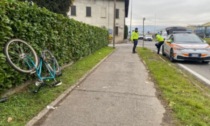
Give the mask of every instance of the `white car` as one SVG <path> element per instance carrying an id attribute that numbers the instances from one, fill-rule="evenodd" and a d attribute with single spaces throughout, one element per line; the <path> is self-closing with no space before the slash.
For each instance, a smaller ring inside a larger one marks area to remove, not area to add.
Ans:
<path id="1" fill-rule="evenodd" d="M 139 38 L 141 40 L 143 40 L 143 35 L 140 35 Z"/>
<path id="2" fill-rule="evenodd" d="M 201 61 L 204 63 L 209 63 L 210 59 L 210 45 L 200 38 L 195 34 L 191 33 L 177 32 L 178 33 L 173 33 L 170 35 L 169 35 L 167 39 L 162 46 L 162 55 L 170 57 L 169 58 L 171 62 L 172 60 L 172 62 L 176 60 L 179 61 Z"/>
<path id="3" fill-rule="evenodd" d="M 150 35 L 146 35 L 144 38 L 145 41 L 153 41 L 153 37 Z"/>

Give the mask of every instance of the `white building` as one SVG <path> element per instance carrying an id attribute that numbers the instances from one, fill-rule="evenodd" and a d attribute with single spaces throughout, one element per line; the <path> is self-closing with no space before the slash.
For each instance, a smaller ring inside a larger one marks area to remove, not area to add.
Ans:
<path id="1" fill-rule="evenodd" d="M 114 0 L 74 0 L 74 2 L 72 6 L 71 6 L 69 10 L 70 10 L 67 14 L 69 17 L 82 22 L 92 25 L 100 27 L 104 27 L 108 30 L 110 34 L 113 34 L 114 20 Z M 116 0 L 116 8 L 115 33 L 116 37 L 115 38 L 116 43 L 122 42 L 124 38 L 124 34 L 125 18 L 128 14 L 128 10 L 129 0 Z"/>

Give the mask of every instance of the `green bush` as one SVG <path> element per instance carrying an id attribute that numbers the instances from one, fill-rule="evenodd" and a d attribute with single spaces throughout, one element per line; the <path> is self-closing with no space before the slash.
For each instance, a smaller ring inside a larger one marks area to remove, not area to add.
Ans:
<path id="1" fill-rule="evenodd" d="M 108 33 L 106 29 L 104 29 L 79 22 L 51 12 L 46 9 L 39 7 L 35 5 L 31 6 L 26 2 L 6 2 L 5 0 L 1 0 L 0 3 L 0 49 L 3 50 L 4 46 L 6 42 L 13 38 L 18 38 L 22 39 L 26 41 L 33 46 L 39 55 L 44 48 L 51 50 L 59 62 L 61 66 L 70 62 L 78 60 L 90 54 L 103 47 L 108 45 Z M 4 90 L 21 84 L 26 80 L 30 79 L 30 76 L 23 74 L 18 73 L 9 66 L 2 51 L 0 53 L 0 66 L 1 64 L 0 73 L 0 93 Z"/>

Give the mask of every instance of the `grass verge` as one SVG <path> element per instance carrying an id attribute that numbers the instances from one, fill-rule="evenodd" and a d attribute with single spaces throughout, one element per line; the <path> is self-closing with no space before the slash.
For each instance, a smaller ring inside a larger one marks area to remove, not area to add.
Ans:
<path id="1" fill-rule="evenodd" d="M 109 47 L 106 47 L 102 49 L 89 56 L 84 58 L 70 66 L 66 68 L 62 71 L 63 75 L 62 76 L 58 78 L 62 81 L 63 85 L 56 87 L 49 87 L 47 86 L 42 88 L 37 94 L 33 94 L 31 89 L 33 84 L 21 93 L 15 94 L 9 97 L 9 100 L 3 103 L 0 103 L 0 126 L 22 126 L 24 125 L 31 119 L 35 116 L 44 108 L 50 103 L 54 100 L 68 88 L 74 84 L 98 63 L 113 51 L 113 48 Z"/>
<path id="2" fill-rule="evenodd" d="M 176 64 L 171 63 L 167 60 L 164 60 L 164 57 L 160 56 L 156 54 L 150 50 L 145 48 L 138 48 L 138 53 L 143 60 L 145 61 L 146 65 L 150 72 L 152 77 L 156 84 L 157 89 L 160 93 L 161 98 L 170 110 L 172 116 L 175 123 L 174 125 L 177 126 L 209 126 L 210 124 L 210 94 L 210 90 L 208 87 L 197 80 L 192 76 L 186 72 L 181 70 L 177 68 Z"/>
<path id="3" fill-rule="evenodd" d="M 210 38 L 205 38 L 204 41 L 205 39 L 207 43 L 210 44 Z"/>

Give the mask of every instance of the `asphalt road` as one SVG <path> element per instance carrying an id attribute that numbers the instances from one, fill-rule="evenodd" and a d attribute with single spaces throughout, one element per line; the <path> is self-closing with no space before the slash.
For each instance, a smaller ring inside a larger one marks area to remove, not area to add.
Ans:
<path id="1" fill-rule="evenodd" d="M 190 61 L 186 62 L 185 61 L 183 62 L 176 62 L 177 65 L 193 74 L 194 75 L 199 79 L 205 83 L 209 85 L 210 85 L 210 62 L 209 64 L 205 64 L 200 62 L 188 62 Z M 143 47 L 143 46 L 152 50 L 156 51 L 155 42 L 153 41 L 144 41 L 144 42 L 141 40 L 140 39 L 138 45 L 142 47 Z"/>

